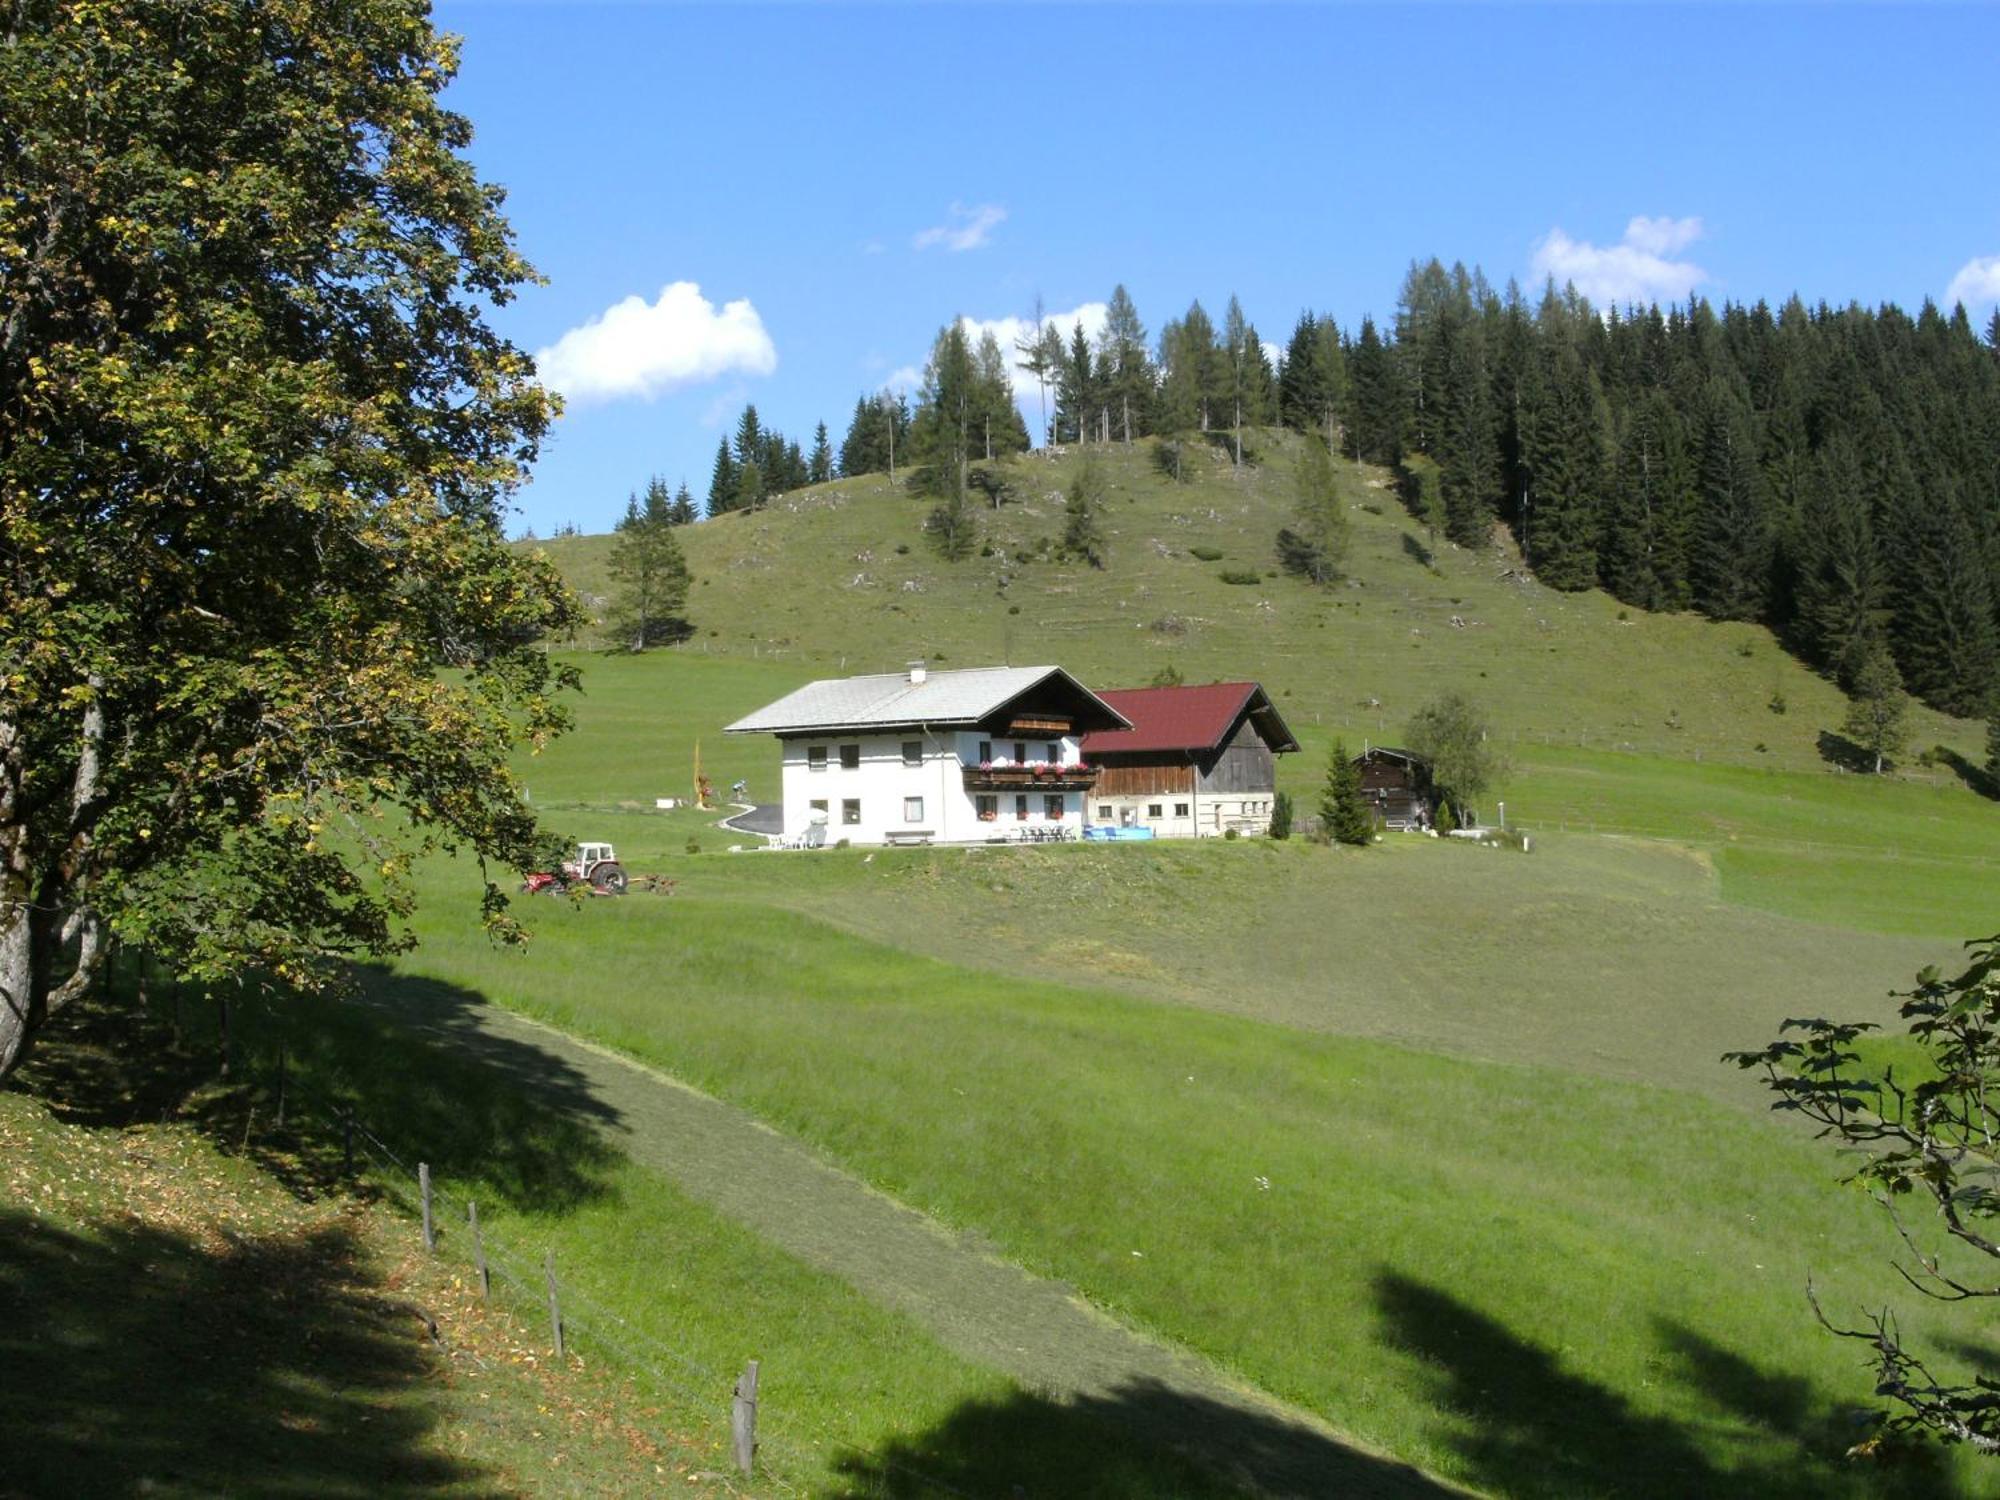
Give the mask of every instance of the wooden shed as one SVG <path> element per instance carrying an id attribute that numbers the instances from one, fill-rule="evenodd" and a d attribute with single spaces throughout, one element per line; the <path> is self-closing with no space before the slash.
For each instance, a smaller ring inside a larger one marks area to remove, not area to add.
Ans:
<path id="1" fill-rule="evenodd" d="M 1372 809 L 1378 825 L 1395 831 L 1431 827 L 1435 806 L 1430 761 L 1412 751 L 1391 747 L 1370 747 L 1353 761 L 1359 772 L 1363 795 Z"/>

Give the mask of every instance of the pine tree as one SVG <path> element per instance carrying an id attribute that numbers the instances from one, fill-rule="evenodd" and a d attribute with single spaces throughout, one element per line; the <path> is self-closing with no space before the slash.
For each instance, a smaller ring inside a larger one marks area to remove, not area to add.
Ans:
<path id="1" fill-rule="evenodd" d="M 1326 399 L 1326 381 L 1319 363 L 1320 345 L 1314 315 L 1308 311 L 1300 314 L 1286 349 L 1278 385 L 1278 415 L 1282 425 L 1300 432 L 1309 431 L 1318 424 Z"/>
<path id="2" fill-rule="evenodd" d="M 1772 543 L 1762 492 L 1762 479 L 1749 426 L 1731 398 L 1718 390 L 1711 393 L 1703 432 L 1699 481 L 1701 511 L 1690 563 L 1695 605 L 1712 618 L 1738 620 L 1760 618 L 1766 602 Z"/>
<path id="3" fill-rule="evenodd" d="M 1097 511 L 1102 499 L 1102 480 L 1094 459 L 1086 457 L 1078 467 L 1069 490 L 1065 508 L 1065 524 L 1061 547 L 1066 556 L 1087 562 L 1093 568 L 1104 569 L 1107 558 L 1105 540 L 1097 518 Z"/>
<path id="4" fill-rule="evenodd" d="M 1232 293 L 1226 310 L 1222 340 L 1225 386 L 1231 417 L 1234 465 L 1240 470 L 1243 461 L 1242 434 L 1247 407 L 1251 404 L 1250 388 L 1254 377 L 1250 367 L 1252 334 L 1237 297 Z"/>
<path id="5" fill-rule="evenodd" d="M 1316 433 L 1304 436 L 1295 473 L 1295 526 L 1279 530 L 1276 547 L 1285 569 L 1322 586 L 1340 578 L 1351 536 L 1351 524 L 1339 497 L 1332 457 Z"/>
<path id="6" fill-rule="evenodd" d="M 1545 348 L 1522 387 L 1522 457 L 1526 481 L 1520 541 L 1539 579 L 1553 588 L 1572 590 L 1590 588 L 1597 580 L 1596 547 L 1604 469 L 1598 403 L 1594 381 L 1573 349 L 1558 345 Z"/>
<path id="7" fill-rule="evenodd" d="M 754 404 L 747 404 L 739 418 L 734 441 L 733 455 L 738 466 L 761 462 L 766 453 L 763 428 Z"/>
<path id="8" fill-rule="evenodd" d="M 1989 710 L 1987 719 L 1984 769 L 1991 787 L 2000 795 L 2000 699 Z M 2000 319 L 2000 313 L 1996 313 L 1996 319 Z"/>
<path id="9" fill-rule="evenodd" d="M 685 638 L 692 630 L 685 616 L 690 579 L 687 566 L 672 524 L 673 503 L 664 482 L 656 478 L 648 484 L 644 503 L 632 496 L 618 525 L 608 567 L 615 591 L 607 628 L 633 652 Z"/>
<path id="10" fill-rule="evenodd" d="M 737 493 L 735 509 L 746 511 L 754 509 L 763 502 L 766 492 L 763 473 L 757 462 L 753 461 L 742 465 L 736 470 Z"/>
<path id="11" fill-rule="evenodd" d="M 1969 519 L 1949 495 L 1925 492 L 1911 497 L 1901 521 L 1899 585 L 1893 628 L 1896 655 L 1913 690 L 1926 701 L 1948 713 L 1970 715 L 1980 711 L 2000 688 L 2000 642 L 1996 637 L 1992 574 Z"/>
<path id="12" fill-rule="evenodd" d="M 965 490 L 959 489 L 948 492 L 940 503 L 928 515 L 923 526 L 943 559 L 949 562 L 959 562 L 971 556 L 978 542 L 978 530 L 973 507 Z"/>
<path id="13" fill-rule="evenodd" d="M 1122 283 L 1115 287 L 1107 307 L 1106 321 L 1100 337 L 1100 352 L 1105 356 L 1110 376 L 1109 397 L 1116 407 L 1120 440 L 1127 446 L 1144 430 L 1144 418 L 1154 394 L 1154 376 L 1147 352 L 1146 331 L 1135 306 Z"/>
<path id="14" fill-rule="evenodd" d="M 1883 639 L 1890 614 L 1890 579 L 1874 535 L 1871 508 L 1861 487 L 1859 458 L 1845 438 L 1835 438 L 1815 459 L 1806 475 L 1797 542 L 1794 633 L 1805 650 L 1849 686 L 1869 648 Z"/>
<path id="15" fill-rule="evenodd" d="M 1407 416 L 1404 395 L 1393 352 L 1383 344 L 1371 318 L 1364 318 L 1357 343 L 1348 361 L 1347 426 L 1350 451 L 1363 462 L 1393 467 L 1401 462 Z"/>
<path id="16" fill-rule="evenodd" d="M 737 508 L 739 483 L 735 462 L 731 453 L 729 441 L 725 436 L 719 443 L 708 493 L 706 509 L 709 516 L 714 517 Z"/>
<path id="17" fill-rule="evenodd" d="M 979 373 L 963 322 L 956 319 L 938 332 L 926 365 L 911 437 L 911 452 L 921 468 L 918 481 L 922 489 L 933 495 L 962 497 L 966 486 L 967 468 L 974 448 L 980 403 Z"/>
<path id="18" fill-rule="evenodd" d="M 1274 793 L 1268 835 L 1271 839 L 1281 841 L 1288 840 L 1292 832 L 1295 814 L 1293 798 L 1289 792 L 1281 790 Z"/>
<path id="19" fill-rule="evenodd" d="M 1080 320 L 1073 327 L 1069 341 L 1058 362 L 1055 429 L 1058 440 L 1083 444 L 1089 441 L 1093 413 L 1097 407 L 1096 370 L 1089 341 Z"/>
<path id="20" fill-rule="evenodd" d="M 1482 344 L 1476 329 L 1453 332 L 1438 374 L 1436 433 L 1439 489 L 1445 533 L 1462 547 L 1484 547 L 1490 539 L 1499 482 L 1499 457 L 1489 399 L 1489 385 Z"/>
<path id="21" fill-rule="evenodd" d="M 699 518 L 694 499 L 684 478 L 678 486 L 672 503 L 671 516 L 671 523 L 678 526 L 692 525 Z"/>
<path id="22" fill-rule="evenodd" d="M 807 483 L 817 485 L 829 481 L 833 476 L 834 460 L 826 423 L 822 420 L 816 426 L 813 445 L 807 466 Z"/>
<path id="23" fill-rule="evenodd" d="M 1872 761 L 1875 774 L 1882 773 L 1886 758 L 1900 752 L 1906 736 L 1907 701 L 1901 676 L 1889 651 L 1879 642 L 1868 651 L 1856 673 L 1852 697 L 1843 731 Z"/>
<path id="24" fill-rule="evenodd" d="M 1373 816 L 1363 794 L 1359 769 L 1346 753 L 1344 740 L 1336 738 L 1332 745 L 1319 808 L 1321 831 L 1329 840 L 1355 846 L 1367 845 L 1374 836 Z"/>

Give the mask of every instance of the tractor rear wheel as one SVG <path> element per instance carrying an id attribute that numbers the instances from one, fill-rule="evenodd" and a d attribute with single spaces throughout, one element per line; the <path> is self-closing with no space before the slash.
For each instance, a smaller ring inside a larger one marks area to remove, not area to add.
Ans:
<path id="1" fill-rule="evenodd" d="M 622 865 L 615 862 L 606 862 L 598 865 L 591 871 L 591 883 L 599 892 L 612 895 L 624 895 L 628 888 L 628 876 Z"/>

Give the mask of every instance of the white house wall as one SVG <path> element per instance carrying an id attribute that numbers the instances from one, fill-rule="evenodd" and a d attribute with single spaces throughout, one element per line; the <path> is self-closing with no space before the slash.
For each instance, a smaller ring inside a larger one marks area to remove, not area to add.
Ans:
<path id="1" fill-rule="evenodd" d="M 976 842 L 1064 824 L 1073 837 L 1081 833 L 1085 795 L 1026 790 L 1028 817 L 1016 817 L 1016 792 L 997 792 L 993 820 L 980 819 L 975 793 L 965 790 L 963 771 L 980 764 L 980 750 L 989 737 L 976 733 L 908 728 L 862 735 L 792 736 L 781 739 L 784 837 L 795 840 L 810 827 L 823 804 L 828 844 L 844 839 L 853 844 L 877 845 L 892 842 L 892 835 L 948 842 Z M 1072 734 L 1051 742 L 1045 737 L 1020 742 L 1028 765 L 1047 761 L 1049 744 L 1055 744 L 1057 763 L 1074 764 L 1080 760 L 1079 740 Z M 1015 763 L 1015 740 L 992 741 L 992 760 L 995 765 Z M 1045 806 L 1047 796 L 1061 796 L 1064 811 L 1059 819 L 1050 819 Z M 851 769 L 842 765 L 842 747 L 857 747 L 859 764 Z M 903 747 L 912 741 L 921 747 L 916 764 L 907 763 Z M 825 751 L 823 768 L 813 769 L 813 749 Z M 857 804 L 858 822 L 848 822 L 848 803 Z M 911 816 L 910 799 L 921 799 L 920 816 Z"/>

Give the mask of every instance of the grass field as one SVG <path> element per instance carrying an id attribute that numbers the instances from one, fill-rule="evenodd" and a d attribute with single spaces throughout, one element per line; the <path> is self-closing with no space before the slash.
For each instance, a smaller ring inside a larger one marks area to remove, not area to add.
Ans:
<path id="1" fill-rule="evenodd" d="M 2000 811 L 1944 769 L 1865 778 L 1838 771 L 1820 750 L 1840 699 L 1756 629 L 1625 611 L 1600 595 L 1557 596 L 1507 575 L 1510 558 L 1448 551 L 1435 561 L 1370 474 L 1351 472 L 1357 587 L 1314 596 L 1284 578 L 1237 589 L 1186 551 L 1199 544 L 1257 563 L 1285 504 L 1281 466 L 1174 488 L 1112 454 L 1114 565 L 1104 576 L 1016 557 L 1052 521 L 1062 462 L 1025 466 L 1030 500 L 989 519 L 997 555 L 947 570 L 920 545 L 917 504 L 860 480 L 689 532 L 700 633 L 691 648 L 641 657 L 585 654 L 581 731 L 523 771 L 553 819 L 679 881 L 675 896 L 541 908 L 527 954 L 493 952 L 461 921 L 463 885 L 437 869 L 414 973 L 449 981 L 651 1061 L 745 1106 L 891 1192 L 1268 1390 L 1439 1474 L 1511 1495 L 1942 1492 L 1970 1478 L 1842 1464 L 1867 1377 L 1803 1309 L 1805 1271 L 1850 1308 L 1893 1294 L 1893 1235 L 1872 1207 L 1836 1183 L 1839 1160 L 1764 1115 L 1755 1085 L 1717 1060 L 1804 1011 L 1887 1016 L 1886 991 L 1991 924 Z M 915 654 L 953 663 L 1056 660 L 1101 686 L 1142 681 L 1169 660 L 1189 677 L 1255 675 L 1271 687 L 1305 745 L 1280 778 L 1310 806 L 1332 736 L 1393 741 L 1408 710 L 1440 687 L 1467 687 L 1488 707 L 1507 765 L 1493 797 L 1536 843 L 1528 856 L 1403 839 L 1360 853 L 1264 844 L 729 857 L 701 814 L 645 811 L 688 788 L 697 741 L 710 779 L 774 794 L 775 746 L 719 737 L 722 724 L 813 676 L 890 667 Z M 1903 1306 L 1910 1329 L 1977 1347 L 1996 1325 Z M 551 546 L 587 593 L 601 586 L 602 538 Z M 1973 750 L 1978 727 L 1919 713 L 1914 742 Z"/>
<path id="2" fill-rule="evenodd" d="M 1459 1061 L 1386 1045 L 952 966 L 862 939 L 761 901 L 686 893 L 551 912 L 526 957 L 433 933 L 420 967 L 663 1065 L 801 1135 L 898 1197 L 991 1238 L 1002 1251 L 1408 1459 L 1508 1494 L 1691 1493 L 1725 1487 L 1804 1495 L 1871 1485 L 1824 1459 L 1846 1405 L 1866 1398 L 1850 1353 L 1817 1333 L 1800 1301 L 1807 1268 L 1837 1300 L 1878 1294 L 1894 1237 L 1868 1204 L 1832 1186 L 1829 1156 L 1760 1118 L 1675 1090 L 1611 1084 L 1555 1068 Z M 816 860 L 818 881 L 873 873 L 855 852 Z M 1564 1412 L 1581 1401 L 1606 1415 L 1598 1428 L 1573 1431 Z M 649 970 L 654 983 L 605 986 L 595 976 Z M 1619 1485 L 1639 1442 L 1650 1477 Z M 1065 851 L 1047 851 L 1041 877 L 1059 884 Z"/>

